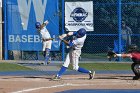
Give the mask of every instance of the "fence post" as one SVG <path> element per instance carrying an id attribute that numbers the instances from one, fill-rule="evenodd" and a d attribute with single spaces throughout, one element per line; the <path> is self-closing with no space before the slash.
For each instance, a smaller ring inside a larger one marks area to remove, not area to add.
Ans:
<path id="1" fill-rule="evenodd" d="M 121 39 L 122 35 L 121 37 L 121 21 L 122 17 L 121 13 L 122 15 L 121 11 L 122 7 L 121 9 L 121 0 L 118 0 L 118 6 L 117 4 L 118 8 L 118 33 L 119 41 L 118 39 L 119 43 L 118 41 L 119 45 L 118 43 L 119 47 L 118 45 L 119 55 L 121 52 L 121 41 L 122 43 Z M 121 57 L 119 57 L 119 61 L 121 61 Z"/>
<path id="2" fill-rule="evenodd" d="M 3 56 L 2 53 L 3 55 L 2 48 L 3 50 L 2 41 L 2 31 L 3 33 L 2 28 L 2 22 L 3 24 L 2 19 L 2 0 L 0 0 L 0 59 L 1 61 Z"/>
<path id="3" fill-rule="evenodd" d="M 64 22 L 65 24 L 64 19 L 65 17 L 64 16 L 65 14 L 64 13 L 65 1 L 66 0 L 62 0 L 62 34 L 64 34 L 64 24 L 65 26 Z M 65 46 L 63 42 L 62 44 L 62 61 L 64 61 L 65 55 Z"/>
<path id="4" fill-rule="evenodd" d="M 4 59 L 7 60 L 8 60 L 8 48 L 7 35 L 7 0 L 3 0 L 4 4 L 4 8 L 3 6 L 4 12 Z"/>

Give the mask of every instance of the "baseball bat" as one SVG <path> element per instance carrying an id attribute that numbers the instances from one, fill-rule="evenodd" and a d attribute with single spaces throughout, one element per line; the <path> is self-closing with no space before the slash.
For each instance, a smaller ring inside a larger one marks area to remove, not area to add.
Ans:
<path id="1" fill-rule="evenodd" d="M 48 15 L 48 21 L 52 21 L 52 18 L 53 20 L 56 16 L 60 16 L 60 12 L 59 11 L 55 12 L 50 18 Z"/>

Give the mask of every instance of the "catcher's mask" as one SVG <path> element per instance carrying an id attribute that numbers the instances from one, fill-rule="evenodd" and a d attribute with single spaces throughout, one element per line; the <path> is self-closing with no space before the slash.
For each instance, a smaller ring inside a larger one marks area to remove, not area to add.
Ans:
<path id="1" fill-rule="evenodd" d="M 135 44 L 133 44 L 128 47 L 128 52 L 133 52 L 138 51 L 138 46 Z"/>
<path id="2" fill-rule="evenodd" d="M 40 29 L 41 25 L 41 23 L 40 22 L 36 22 L 35 25 L 36 29 Z"/>

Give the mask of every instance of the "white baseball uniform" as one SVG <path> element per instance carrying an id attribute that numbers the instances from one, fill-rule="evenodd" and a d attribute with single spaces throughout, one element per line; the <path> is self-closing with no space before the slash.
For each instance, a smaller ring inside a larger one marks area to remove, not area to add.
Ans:
<path id="1" fill-rule="evenodd" d="M 79 66 L 78 67 L 79 62 L 79 58 L 81 54 L 81 50 L 84 44 L 85 38 L 86 40 L 86 35 L 80 38 L 76 38 L 72 41 L 74 45 L 72 46 L 74 47 L 71 47 L 69 52 L 66 57 L 66 59 L 63 65 L 64 67 L 68 67 L 70 63 L 71 62 L 73 66 L 74 71 L 75 70 L 78 70 Z"/>
<path id="2" fill-rule="evenodd" d="M 42 37 L 42 39 L 47 39 L 51 38 L 50 34 L 46 27 L 44 26 L 40 31 L 40 33 Z M 43 41 L 43 50 L 44 52 L 46 48 L 51 49 L 52 41 L 53 40 L 49 40 L 47 41 Z"/>

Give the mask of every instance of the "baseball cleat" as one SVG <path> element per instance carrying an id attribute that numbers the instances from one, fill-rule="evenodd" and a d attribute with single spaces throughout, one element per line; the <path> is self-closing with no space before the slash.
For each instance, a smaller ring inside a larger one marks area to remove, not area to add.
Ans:
<path id="1" fill-rule="evenodd" d="M 48 63 L 46 62 L 42 63 L 45 65 L 48 65 Z"/>
<path id="2" fill-rule="evenodd" d="M 95 74 L 95 71 L 94 71 L 90 73 L 89 74 L 89 80 L 93 79 Z"/>
<path id="3" fill-rule="evenodd" d="M 58 76 L 53 77 L 51 80 L 56 81 L 58 81 L 62 79 Z"/>
<path id="4" fill-rule="evenodd" d="M 140 77 L 139 76 L 135 76 L 134 75 L 133 80 L 140 80 Z"/>
<path id="5" fill-rule="evenodd" d="M 51 59 L 50 57 L 48 61 L 44 61 L 44 65 L 47 65 L 51 63 Z"/>
<path id="6" fill-rule="evenodd" d="M 47 63 L 48 64 L 52 63 L 51 62 L 51 57 L 50 57 Z"/>
<path id="7" fill-rule="evenodd" d="M 47 64 L 50 64 L 52 62 L 48 61 Z"/>

